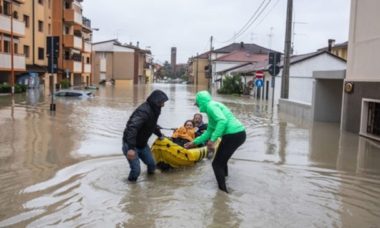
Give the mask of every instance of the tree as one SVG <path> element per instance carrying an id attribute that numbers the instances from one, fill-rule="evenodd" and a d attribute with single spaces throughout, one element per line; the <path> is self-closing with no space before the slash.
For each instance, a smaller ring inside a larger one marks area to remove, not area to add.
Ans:
<path id="1" fill-rule="evenodd" d="M 217 92 L 221 94 L 242 94 L 243 90 L 243 84 L 241 80 L 241 76 L 239 75 L 235 75 L 231 76 L 227 76 L 223 79 L 222 86 Z"/>

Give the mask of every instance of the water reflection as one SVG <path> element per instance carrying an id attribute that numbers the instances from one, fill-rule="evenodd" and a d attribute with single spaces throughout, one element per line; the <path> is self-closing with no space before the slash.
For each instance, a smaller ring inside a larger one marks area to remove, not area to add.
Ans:
<path id="1" fill-rule="evenodd" d="M 380 222 L 380 206 L 378 200 L 380 196 L 380 143 L 349 133 L 340 131 L 338 124 L 322 123 L 309 123 L 278 114 L 263 100 L 257 101 L 248 97 L 222 96 L 214 94 L 215 99 L 226 104 L 247 127 L 247 141 L 234 155 L 230 162 L 230 176 L 226 179 L 232 193 L 228 195 L 218 192 L 209 160 L 203 161 L 193 168 L 158 174 L 150 178 L 143 173 L 139 182 L 133 186 L 125 181 L 128 170 L 127 162 L 121 154 L 121 138 L 127 119 L 134 109 L 155 89 L 161 89 L 171 97 L 163 109 L 158 124 L 168 128 L 180 126 L 198 110 L 193 104 L 195 92 L 204 88 L 181 85 L 170 85 L 162 84 L 137 86 L 130 83 L 100 87 L 93 99 L 56 99 L 57 111 L 54 116 L 49 112 L 50 97 L 37 90 L 14 96 L 0 96 L 0 218 L 0 226 L 14 225 L 43 227 L 48 225 L 69 226 L 111 226 L 176 227 L 180 226 L 211 227 L 278 227 L 291 226 L 302 227 L 321 226 L 376 227 Z"/>

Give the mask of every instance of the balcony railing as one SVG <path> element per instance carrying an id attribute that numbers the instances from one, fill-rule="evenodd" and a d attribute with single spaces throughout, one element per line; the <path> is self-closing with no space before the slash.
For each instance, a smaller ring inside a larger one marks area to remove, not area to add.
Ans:
<path id="1" fill-rule="evenodd" d="M 68 72 L 77 73 L 82 73 L 82 63 L 77 61 L 71 60 L 64 60 L 64 68 L 66 71 L 66 69 L 70 71 Z"/>
<path id="2" fill-rule="evenodd" d="M 77 37 L 72 35 L 64 35 L 64 42 L 63 40 L 65 47 L 79 49 L 77 50 L 82 50 L 83 46 L 82 41 L 83 43 L 82 38 Z"/>
<path id="3" fill-rule="evenodd" d="M 75 9 L 65 9 L 64 12 L 64 17 L 65 21 L 70 22 L 76 23 L 80 25 L 82 25 L 82 15 L 74 10 Z"/>
<path id="4" fill-rule="evenodd" d="M 11 54 L 9 53 L 0 53 L 0 69 L 11 70 Z M 21 55 L 15 54 L 13 58 L 14 62 L 14 69 L 17 70 L 25 70 L 26 68 L 25 56 L 23 55 Z"/>
<path id="5" fill-rule="evenodd" d="M 0 14 L 0 30 L 10 34 L 11 32 L 11 17 L 9 16 L 4 15 Z M 25 23 L 13 18 L 13 31 L 14 35 L 19 36 L 24 36 L 25 34 Z"/>

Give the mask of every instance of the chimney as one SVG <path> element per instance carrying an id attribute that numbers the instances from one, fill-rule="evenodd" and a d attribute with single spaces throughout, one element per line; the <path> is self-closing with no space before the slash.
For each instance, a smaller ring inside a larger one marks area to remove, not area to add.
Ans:
<path id="1" fill-rule="evenodd" d="M 137 41 L 136 46 L 139 47 L 139 41 Z"/>
<path id="2" fill-rule="evenodd" d="M 328 52 L 331 52 L 333 46 L 334 48 L 335 45 L 335 40 L 333 39 L 328 39 Z"/>
<path id="3" fill-rule="evenodd" d="M 240 42 L 240 47 L 243 48 L 244 48 L 244 42 Z"/>

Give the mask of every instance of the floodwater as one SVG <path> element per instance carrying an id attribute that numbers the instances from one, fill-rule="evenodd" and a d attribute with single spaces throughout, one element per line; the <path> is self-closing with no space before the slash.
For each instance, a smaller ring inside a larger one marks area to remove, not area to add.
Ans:
<path id="1" fill-rule="evenodd" d="M 218 191 L 209 159 L 202 161 L 193 167 L 165 173 L 158 172 L 153 176 L 147 176 L 145 165 L 137 184 L 130 184 L 126 179 L 130 168 L 121 151 L 121 138 L 127 119 L 136 106 L 143 102 L 153 89 L 161 89 L 167 93 L 170 99 L 163 109 L 159 122 L 162 127 L 178 127 L 198 110 L 193 105 L 196 88 L 184 85 L 157 84 L 137 86 L 127 85 L 101 87 L 92 99 L 56 99 L 57 109 L 55 115 L 49 112 L 50 98 L 37 91 L 31 91 L 22 95 L 0 97 L 0 227 L 144 227 L 380 227 L 380 144 L 347 132 L 340 132 L 338 124 L 324 123 L 309 123 L 276 114 L 266 102 L 244 97 L 220 96 L 215 95 L 215 99 L 226 103 L 247 128 L 247 141 L 234 155 L 229 164 L 229 176 L 226 181 L 231 194 L 226 194 Z"/>

